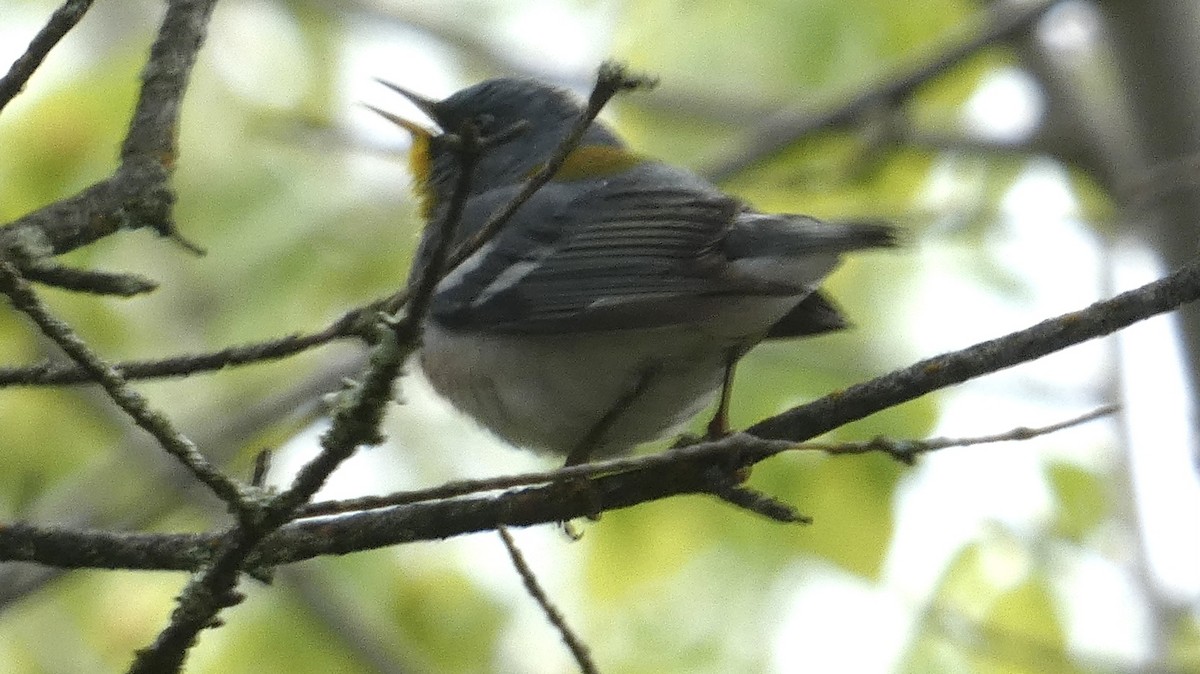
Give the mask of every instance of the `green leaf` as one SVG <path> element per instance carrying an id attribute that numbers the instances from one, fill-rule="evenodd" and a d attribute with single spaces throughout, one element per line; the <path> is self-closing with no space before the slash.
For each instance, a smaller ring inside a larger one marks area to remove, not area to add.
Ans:
<path id="1" fill-rule="evenodd" d="M 1095 528 L 1111 516 L 1110 497 L 1106 483 L 1100 476 L 1077 465 L 1056 461 L 1047 466 L 1047 475 L 1058 506 L 1054 515 L 1053 528 L 1056 534 L 1077 543 L 1083 543 Z"/>
<path id="2" fill-rule="evenodd" d="M 948 671 L 966 671 L 990 674 L 1031 674 L 1050 673 L 1073 674 L 1080 671 L 1068 658 L 1065 638 L 1054 596 L 1045 572 L 1035 565 L 1023 542 L 998 531 L 984 540 L 964 547 L 945 571 L 901 668 L 904 672 Z"/>
<path id="3" fill-rule="evenodd" d="M 979 661 L 979 671 L 984 674 L 1016 674 L 1020 673 L 1041 674 L 1073 674 L 1081 671 L 1069 659 L 1066 653 L 1065 639 L 1051 594 L 1044 578 L 1032 577 L 1025 582 L 1000 596 L 990 609 L 982 627 L 981 635 L 985 640 L 976 656 Z"/>
<path id="4" fill-rule="evenodd" d="M 1200 670 L 1200 620 L 1194 616 L 1181 616 L 1178 620 L 1174 633 L 1170 636 L 1168 662 L 1167 666 L 1170 670 L 1183 672 Z"/>

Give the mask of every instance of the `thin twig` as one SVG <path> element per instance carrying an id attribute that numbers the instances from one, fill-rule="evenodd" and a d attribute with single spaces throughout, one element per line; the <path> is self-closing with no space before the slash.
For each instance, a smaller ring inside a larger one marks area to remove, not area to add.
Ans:
<path id="1" fill-rule="evenodd" d="M 508 553 L 514 567 L 520 576 L 529 595 L 536 601 L 551 624 L 558 632 L 584 674 L 598 674 L 598 670 L 591 657 L 589 649 L 567 624 L 564 617 L 551 601 L 539 583 L 534 573 L 525 560 L 507 527 L 500 523 L 496 529 Z"/>
<path id="2" fill-rule="evenodd" d="M 783 524 L 812 524 L 812 518 L 798 512 L 794 507 L 758 490 L 744 486 L 741 482 L 748 476 L 748 471 L 730 473 L 725 470 L 715 468 L 709 471 L 710 485 L 709 493 L 727 503 Z"/>
<path id="3" fill-rule="evenodd" d="M 180 594 L 169 624 L 160 632 L 152 645 L 138 652 L 128 674 L 145 674 L 178 670 L 200 631 L 217 620 L 220 611 L 241 601 L 235 590 L 240 571 L 246 567 L 246 561 L 266 537 L 289 521 L 299 507 L 316 493 L 332 473 L 362 445 L 377 444 L 381 439 L 378 431 L 387 404 L 393 397 L 393 386 L 405 361 L 418 344 L 419 330 L 415 327 L 409 331 L 383 330 L 361 381 L 343 393 L 342 402 L 334 409 L 330 427 L 320 438 L 321 452 L 301 468 L 288 489 L 273 498 L 253 514 L 241 517 L 238 528 L 222 539 L 215 561 L 200 574 L 194 577 Z M 442 233 L 453 233 L 469 188 L 469 169 L 452 197 L 452 204 L 438 226 Z M 438 273 L 437 265 L 430 265 L 421 278 Z M 436 285 L 436 277 L 417 282 Z M 415 318 L 411 325 L 418 326 L 421 319 Z"/>
<path id="4" fill-rule="evenodd" d="M 202 629 L 219 625 L 216 615 L 220 610 L 240 603 L 245 597 L 236 591 L 239 575 L 247 557 L 253 549 L 258 531 L 244 524 L 217 541 L 217 552 L 211 564 L 191 579 L 180 594 L 168 625 L 158 634 L 151 645 L 136 652 L 134 661 L 127 670 L 128 674 L 166 674 L 181 671 L 185 657 Z"/>
<path id="5" fill-rule="evenodd" d="M 392 387 L 409 355 L 418 348 L 422 324 L 436 287 L 443 275 L 445 258 L 458 228 L 470 188 L 472 175 L 481 147 L 474 128 L 468 125 L 459 130 L 458 158 L 460 165 L 458 177 L 446 208 L 436 222 L 429 225 L 435 239 L 429 260 L 407 290 L 411 300 L 407 314 L 393 323 L 375 350 L 363 381 L 354 389 L 346 403 L 335 410 L 330 428 L 321 438 L 322 452 L 301 469 L 290 488 L 273 501 L 271 510 L 286 514 L 279 524 L 292 517 L 299 508 L 312 497 L 336 467 L 360 445 L 379 443 L 379 429 L 386 404 L 393 398 Z"/>
<path id="6" fill-rule="evenodd" d="M 735 434 L 719 440 L 695 444 L 655 454 L 621 458 L 549 470 L 470 480 L 451 481 L 435 487 L 334 501 L 314 502 L 298 509 L 297 518 L 318 517 L 399 506 L 519 487 L 592 478 L 635 471 L 656 470 L 676 462 L 702 459 L 751 450 L 759 461 L 785 451 L 817 451 L 833 455 L 881 452 L 908 464 L 917 455 L 947 448 L 1028 439 L 1076 426 L 1114 413 L 1118 406 L 1106 405 L 1072 419 L 1042 427 L 1032 428 L 1021 427 L 999 434 L 967 438 L 935 438 L 924 440 L 902 440 L 879 438 L 864 442 L 841 442 L 833 443 L 811 442 L 797 443 L 785 440 L 766 440 L 743 434 Z"/>
<path id="7" fill-rule="evenodd" d="M 166 415 L 151 408 L 147 400 L 131 388 L 111 366 L 89 348 L 67 324 L 54 317 L 12 265 L 0 258 L 0 291 L 8 296 L 15 308 L 27 315 L 43 333 L 51 339 L 70 357 L 103 387 L 111 399 L 140 427 L 152 435 L 163 449 L 176 458 L 226 503 L 231 511 L 238 512 L 244 507 L 245 497 L 241 487 L 210 464 L 189 439 L 177 430 Z"/>
<path id="8" fill-rule="evenodd" d="M 262 449 L 256 455 L 250 482 L 252 486 L 260 488 L 264 486 L 266 477 L 270 470 L 272 457 L 272 453 L 270 449 Z"/>
<path id="9" fill-rule="evenodd" d="M 48 263 L 43 259 L 23 266 L 19 269 L 27 280 L 65 290 L 100 295 L 107 295 L 129 297 L 153 291 L 159 286 L 155 281 L 135 274 L 106 272 L 74 268 L 61 265 Z"/>
<path id="10" fill-rule="evenodd" d="M 736 447 L 744 452 L 750 445 L 760 460 L 784 451 L 817 451 L 833 455 L 881 452 L 908 464 L 917 455 L 948 448 L 1009 441 L 1025 440 L 1076 426 L 1114 413 L 1119 408 L 1114 405 L 1105 405 L 1080 416 L 1043 427 L 1019 427 L 1002 433 L 968 438 L 934 438 L 923 440 L 902 440 L 879 438 L 863 442 L 843 442 L 829 443 L 813 442 L 795 443 L 784 440 L 768 440 L 737 434 L 715 441 L 695 444 L 655 454 L 615 459 L 542 471 L 473 480 L 454 481 L 427 489 L 404 491 L 382 496 L 371 496 L 309 504 L 297 510 L 298 517 L 313 517 L 384 508 L 425 501 L 431 501 L 516 487 L 590 478 L 639 470 L 652 470 L 677 461 L 699 459 L 729 453 Z"/>
<path id="11" fill-rule="evenodd" d="M 112 366 L 126 381 L 187 376 L 204 372 L 214 372 L 230 367 L 281 359 L 347 337 L 344 324 L 336 323 L 321 331 L 308 334 L 287 336 L 273 340 L 226 348 L 210 353 L 175 356 L 163 359 L 115 362 Z M 0 386 L 39 386 L 89 383 L 93 380 L 86 370 L 79 366 L 65 363 L 45 362 L 28 367 L 0 367 Z"/>
<path id="12" fill-rule="evenodd" d="M 587 514 L 596 503 L 580 503 L 571 478 L 542 479 L 543 486 L 465 498 L 454 498 L 382 508 L 329 520 L 290 523 L 263 547 L 267 558 L 251 560 L 260 564 L 279 565 L 328 554 L 340 554 L 421 540 L 432 540 L 495 528 L 497 522 L 518 526 L 556 522 Z M 71 530 L 14 523 L 0 528 L 0 561 L 36 562 L 62 568 L 194 569 L 201 565 L 221 542 L 220 534 L 154 534 Z M 736 472 L 786 450 L 839 452 L 849 446 L 857 453 L 856 443 L 791 443 L 760 440 L 743 434 L 627 461 L 636 465 L 627 471 L 596 477 L 588 484 L 608 511 L 678 494 L 713 494 L 714 471 Z M 947 447 L 1015 440 L 1069 428 L 1112 412 L 1110 405 L 1071 420 L 1036 429 L 1017 429 L 1006 433 L 941 443 Z M 563 470 L 560 474 L 579 476 L 586 465 Z M 861 451 L 885 451 L 883 447 L 864 446 Z"/>
<path id="13" fill-rule="evenodd" d="M 1041 427 L 1017 427 L 1004 432 L 988 435 L 960 438 L 933 438 L 921 440 L 898 440 L 880 437 L 864 442 L 830 443 L 815 443 L 809 442 L 797 445 L 795 449 L 826 452 L 835 455 L 850 455 L 880 452 L 906 464 L 911 464 L 920 455 L 951 448 L 1003 442 L 1024 441 L 1070 428 L 1114 414 L 1119 410 L 1119 405 L 1109 404 L 1070 419 Z"/>
<path id="14" fill-rule="evenodd" d="M 610 62 L 602 65 L 597 74 L 597 78 L 585 109 L 545 163 L 524 182 L 515 197 L 504 207 L 493 213 L 476 234 L 455 249 L 448 259 L 447 269 L 452 270 L 476 252 L 500 230 L 526 201 L 553 178 L 579 143 L 603 107 L 619 92 L 654 86 L 654 81 L 649 78 L 631 75 L 620 65 Z"/>
<path id="15" fill-rule="evenodd" d="M 424 489 L 404 491 L 382 496 L 371 496 L 335 501 L 317 502 L 304 506 L 297 511 L 297 517 L 314 517 L 391 507 L 420 502 L 432 501 L 517 487 L 578 480 L 641 470 L 655 470 L 679 461 L 687 461 L 734 453 L 750 445 L 764 455 L 770 452 L 777 453 L 795 447 L 795 443 L 784 441 L 767 441 L 739 434 L 735 434 L 712 442 L 706 442 L 654 454 L 621 458 L 563 467 L 555 469 L 488 478 L 455 481 Z"/>
<path id="16" fill-rule="evenodd" d="M 356 338 L 375 339 L 368 335 L 379 313 L 396 313 L 410 301 L 411 288 L 351 310 L 320 331 L 226 349 L 213 353 L 145 361 L 132 361 L 115 365 L 128 379 L 149 379 L 189 375 L 285 357 L 306 349 L 340 339 Z M 649 80 L 630 76 L 618 67 L 607 64 L 601 69 L 586 109 L 544 166 L 524 183 L 518 195 L 502 209 L 492 215 L 482 229 L 469 241 L 458 247 L 448 256 L 443 272 L 452 270 L 478 249 L 506 223 L 524 202 L 553 177 L 604 105 L 618 92 L 649 85 Z M 22 368 L 0 368 L 0 385 L 54 385 L 85 382 L 89 379 L 82 370 L 56 365 L 45 364 Z M 0 228 L 0 247 L 4 242 L 4 228 Z"/>
<path id="17" fill-rule="evenodd" d="M 379 442 L 378 429 L 385 406 L 392 396 L 392 386 L 408 353 L 402 351 L 389 330 L 374 351 L 361 383 L 345 392 L 343 403 L 336 408 L 330 429 L 321 437 L 322 451 L 302 468 L 290 487 L 253 512 L 240 517 L 238 527 L 217 540 L 217 551 L 213 563 L 192 579 L 180 594 L 169 624 L 160 632 L 152 645 L 138 652 L 128 674 L 153 674 L 178 671 L 201 630 L 215 623 L 220 611 L 240 601 L 240 595 L 235 592 L 239 574 L 264 539 L 290 519 L 295 509 L 317 491 L 331 473 L 361 445 Z"/>
<path id="18" fill-rule="evenodd" d="M 67 0 L 52 16 L 31 41 L 24 54 L 13 63 L 8 72 L 0 81 L 0 112 L 19 93 L 52 49 L 80 20 L 93 3 L 93 0 Z"/>
<path id="19" fill-rule="evenodd" d="M 421 324 L 429 310 L 437 285 L 447 272 L 447 261 L 462 215 L 470 189 L 471 178 L 483 147 L 476 128 L 471 123 L 464 123 L 460 129 L 453 130 L 458 138 L 455 148 L 459 169 L 451 197 L 444 214 L 438 221 L 429 224 L 427 236 L 431 238 L 430 252 L 414 282 L 407 290 L 407 312 L 402 322 L 395 327 L 403 341 L 405 333 L 410 333 L 410 339 L 415 343 Z"/>
<path id="20" fill-rule="evenodd" d="M 1166 277 L 1094 304 L 1084 309 L 1046 320 L 1031 327 L 957 351 L 939 355 L 798 407 L 752 425 L 745 432 L 762 438 L 804 441 L 855 420 L 973 378 L 1033 360 L 1073 345 L 1110 334 L 1139 321 L 1170 311 L 1200 298 L 1200 260 L 1194 260 Z"/>
<path id="21" fill-rule="evenodd" d="M 151 228 L 194 252 L 200 250 L 176 232 L 172 214 L 175 198 L 169 182 L 177 156 L 177 137 L 182 100 L 216 0 L 173 0 L 169 4 L 142 75 L 143 84 L 121 151 L 121 163 L 112 176 L 99 181 L 77 193 L 36 210 L 0 228 L 0 254 L 18 251 L 43 255 L 57 255 L 88 245 L 121 229 Z"/>
<path id="22" fill-rule="evenodd" d="M 141 73 L 142 83 L 129 127 L 121 149 L 122 161 L 138 156 L 152 158 L 172 169 L 178 153 L 179 102 L 183 99 L 189 83 L 190 73 L 206 37 L 208 25 L 216 0 L 171 0 L 157 36 L 151 47 L 148 60 Z"/>

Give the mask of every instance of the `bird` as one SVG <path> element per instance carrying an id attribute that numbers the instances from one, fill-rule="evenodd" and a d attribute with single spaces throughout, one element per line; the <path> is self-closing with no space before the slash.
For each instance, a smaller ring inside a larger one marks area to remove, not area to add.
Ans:
<path id="1" fill-rule="evenodd" d="M 415 360 L 438 395 L 510 444 L 563 457 L 569 466 L 614 457 L 675 432 L 719 399 L 707 435 L 714 437 L 728 433 L 727 412 L 736 362 L 761 341 L 825 333 L 847 325 L 837 307 L 818 287 L 845 253 L 896 245 L 894 228 L 877 222 L 823 222 L 807 215 L 762 213 L 689 170 L 634 152 L 607 123 L 593 120 L 551 180 L 525 201 L 500 231 L 436 283 Z M 412 103 L 436 128 L 369 106 L 413 135 L 409 162 L 421 215 L 431 223 L 444 215 L 453 199 L 460 199 L 461 213 L 452 245 L 468 241 L 496 211 L 509 203 L 532 174 L 544 167 L 585 110 L 580 100 L 566 90 L 533 78 L 503 77 L 482 81 L 440 100 L 379 80 Z M 466 177 L 459 147 L 466 124 L 480 137 L 497 139 L 474 159 Z M 426 226 L 409 283 L 433 256 L 435 228 Z"/>

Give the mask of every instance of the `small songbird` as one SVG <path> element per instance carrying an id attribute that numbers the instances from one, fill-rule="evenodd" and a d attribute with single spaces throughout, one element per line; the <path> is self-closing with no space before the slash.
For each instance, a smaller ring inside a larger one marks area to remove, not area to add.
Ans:
<path id="1" fill-rule="evenodd" d="M 595 121 L 551 181 L 532 195 L 498 234 L 437 283 L 425 324 L 418 362 L 435 390 L 484 426 L 515 445 L 566 456 L 568 465 L 618 454 L 679 428 L 722 395 L 708 433 L 722 435 L 734 364 L 761 340 L 818 334 L 845 326 L 839 312 L 817 288 L 847 251 L 895 245 L 892 228 L 874 223 L 824 223 L 804 215 L 760 213 L 689 171 L 631 152 L 607 124 Z M 469 186 L 454 244 L 467 240 L 516 195 L 524 181 L 545 164 L 583 112 L 581 103 L 566 91 L 533 79 L 502 78 L 485 81 L 437 101 L 388 83 L 438 125 L 438 132 L 379 109 L 375 110 L 414 135 L 410 159 L 423 217 L 436 222 L 452 198 L 462 166 L 454 135 L 468 123 L 481 135 L 500 138 L 477 158 L 465 184 Z M 413 269 L 430 259 L 432 235 L 428 227 Z"/>

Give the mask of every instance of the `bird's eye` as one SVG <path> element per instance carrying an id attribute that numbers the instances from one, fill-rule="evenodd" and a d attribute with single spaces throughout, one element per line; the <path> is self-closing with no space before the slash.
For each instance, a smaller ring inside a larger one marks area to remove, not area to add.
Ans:
<path id="1" fill-rule="evenodd" d="M 485 132 L 489 130 L 493 125 L 495 121 L 495 117 L 493 115 L 486 113 L 482 113 L 475 116 L 472 120 L 478 131 Z"/>

